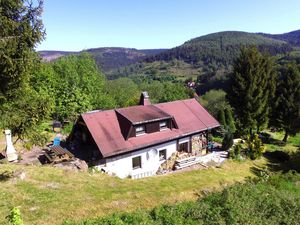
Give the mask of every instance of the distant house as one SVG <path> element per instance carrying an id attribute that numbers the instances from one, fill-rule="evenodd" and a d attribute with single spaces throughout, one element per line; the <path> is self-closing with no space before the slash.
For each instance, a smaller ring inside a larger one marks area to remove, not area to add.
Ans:
<path id="1" fill-rule="evenodd" d="M 82 114 L 75 125 L 69 139 L 69 146 L 72 151 L 76 150 L 77 157 L 84 159 L 90 162 L 95 166 L 111 174 L 114 174 L 121 178 L 129 177 L 136 178 L 155 175 L 160 165 L 167 160 L 174 153 L 178 151 L 194 154 L 206 154 L 208 133 L 210 130 L 219 126 L 218 121 L 211 116 L 195 99 L 180 100 L 171 102 L 156 104 L 151 104 L 149 97 L 147 92 L 143 92 L 140 101 L 140 105 L 104 111 L 93 111 Z"/>

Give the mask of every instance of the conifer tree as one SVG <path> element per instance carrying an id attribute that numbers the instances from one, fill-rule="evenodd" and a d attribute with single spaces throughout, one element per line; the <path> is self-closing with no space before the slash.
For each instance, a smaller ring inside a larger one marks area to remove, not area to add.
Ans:
<path id="1" fill-rule="evenodd" d="M 28 82 L 30 74 L 30 70 L 37 59 L 34 49 L 37 43 L 43 40 L 44 34 L 43 25 L 40 18 L 42 11 L 43 1 L 38 1 L 36 6 L 32 1 L 18 0 L 6 0 L 4 1 L 0 1 L 0 77 L 0 103 L 6 99 L 10 99 L 18 94 L 22 95 L 23 93 L 20 94 L 20 91 Z"/>
<path id="2" fill-rule="evenodd" d="M 268 122 L 269 108 L 270 110 L 269 103 L 270 98 L 274 92 L 274 85 L 276 73 L 274 71 L 274 63 L 272 58 L 266 54 L 261 54 L 256 47 L 251 47 L 247 48 L 242 48 L 241 53 L 234 66 L 233 74 L 231 80 L 231 87 L 227 96 L 237 118 L 240 130 L 252 134 L 254 129 L 258 131 Z"/>
<path id="3" fill-rule="evenodd" d="M 231 132 L 232 133 L 234 134 L 236 130 L 235 121 L 234 121 L 231 108 L 227 107 L 226 109 L 225 107 L 225 111 L 226 123 L 229 128 Z"/>
<path id="4" fill-rule="evenodd" d="M 227 124 L 226 123 L 225 114 L 224 109 L 220 109 L 218 113 L 218 119 L 221 125 L 223 125 L 225 128 Z"/>
<path id="5" fill-rule="evenodd" d="M 30 1 L 32 0 L 0 0 L 0 128 L 7 128 L 11 129 L 13 134 L 19 138 L 35 140 L 40 139 L 35 143 L 40 142 L 42 136 L 38 133 L 36 128 L 44 119 L 48 118 L 51 107 L 48 94 L 46 92 L 34 90 L 30 82 L 33 77 L 33 71 L 37 69 L 40 63 L 40 59 L 35 50 L 36 45 L 44 39 L 44 32 L 41 17 L 43 3 L 42 0 Z"/>
<path id="6" fill-rule="evenodd" d="M 300 132 L 300 72 L 295 63 L 291 63 L 286 65 L 282 71 L 279 80 L 276 91 L 276 95 L 274 103 L 274 107 L 272 112 L 272 116 L 271 125 L 276 127 L 285 131 L 285 134 L 283 140 L 285 143 L 287 140 L 289 135 L 294 135 L 298 132 Z"/>

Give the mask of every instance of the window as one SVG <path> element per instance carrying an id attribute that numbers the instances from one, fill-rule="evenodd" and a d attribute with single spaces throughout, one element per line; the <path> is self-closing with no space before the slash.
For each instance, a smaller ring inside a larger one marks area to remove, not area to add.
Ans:
<path id="1" fill-rule="evenodd" d="M 167 129 L 167 122 L 165 121 L 163 121 L 159 123 L 160 129 L 161 130 Z"/>
<path id="2" fill-rule="evenodd" d="M 136 157 L 132 158 L 132 168 L 135 169 L 141 168 L 141 156 Z"/>
<path id="3" fill-rule="evenodd" d="M 159 153 L 159 159 L 160 161 L 165 160 L 166 160 L 166 149 L 162 149 L 164 150 L 160 150 Z"/>
<path id="4" fill-rule="evenodd" d="M 189 152 L 189 143 L 187 142 L 183 142 L 185 143 L 180 143 L 179 146 L 178 150 L 181 152 Z"/>
<path id="5" fill-rule="evenodd" d="M 136 136 L 142 135 L 145 134 L 145 127 L 143 124 L 142 126 L 138 126 L 135 128 L 136 132 Z"/>

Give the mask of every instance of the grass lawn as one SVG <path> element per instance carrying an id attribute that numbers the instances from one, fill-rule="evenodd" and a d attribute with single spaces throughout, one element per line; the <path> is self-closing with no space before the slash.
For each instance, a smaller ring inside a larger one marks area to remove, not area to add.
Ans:
<path id="1" fill-rule="evenodd" d="M 132 211 L 139 208 L 152 208 L 160 204 L 180 202 L 186 200 L 194 200 L 201 196 L 201 190 L 212 191 L 218 190 L 227 185 L 233 184 L 234 182 L 243 181 L 246 176 L 254 176 L 251 171 L 251 167 L 261 165 L 266 162 L 263 159 L 258 161 L 247 161 L 242 163 L 230 161 L 226 162 L 221 168 L 213 168 L 205 170 L 197 170 L 161 176 L 152 177 L 138 180 L 120 179 L 101 174 L 95 174 L 84 172 L 74 172 L 46 166 L 41 167 L 35 166 L 22 166 L 4 164 L 0 165 L 0 175 L 5 171 L 25 170 L 27 176 L 23 181 L 10 179 L 10 180 L 0 182 L 1 187 L 0 198 L 0 224 L 6 224 L 5 217 L 9 214 L 9 210 L 14 206 L 19 206 L 24 220 L 25 224 L 59 224 L 66 219 L 79 220 L 87 217 L 91 218 L 105 215 L 120 211 Z"/>
<path id="2" fill-rule="evenodd" d="M 136 180 L 124 179 L 123 180 L 100 173 L 76 172 L 55 168 L 48 166 L 25 166 L 6 164 L 0 164 L 0 184 L 1 188 L 0 195 L 0 224 L 7 224 L 5 217 L 9 214 L 9 210 L 14 206 L 20 207 L 25 224 L 60 224 L 65 220 L 79 221 L 85 218 L 93 218 L 121 211 L 133 211 L 140 208 L 149 209 L 162 204 L 170 204 L 180 202 L 187 200 L 195 200 L 202 196 L 203 191 L 210 192 L 219 190 L 226 186 L 238 182 L 242 182 L 247 176 L 255 176 L 254 168 L 260 168 L 271 163 L 265 158 L 254 161 L 247 160 L 242 162 L 238 162 L 229 160 L 223 164 L 221 168 L 212 168 L 204 170 L 196 170 L 153 177 Z M 273 151 L 273 148 L 289 151 L 299 149 L 300 134 L 293 138 L 290 138 L 288 144 L 284 146 L 278 146 L 274 144 L 267 144 L 267 150 Z M 27 177 L 23 180 L 17 179 L 18 180 L 11 179 L 7 180 L 1 179 L 1 175 L 6 171 L 19 171 L 25 171 Z M 280 133 L 272 133 L 272 137 L 276 139 L 282 137 Z"/>
<path id="3" fill-rule="evenodd" d="M 277 142 L 282 140 L 284 136 L 284 133 L 282 132 L 266 132 L 269 133 L 271 135 L 271 139 L 272 139 L 271 143 L 265 145 L 269 151 L 281 150 L 280 151 L 290 152 L 291 153 L 296 151 L 299 150 L 300 146 L 300 133 L 299 133 L 295 136 L 289 136 L 287 143 L 284 145 L 277 145 L 279 144 L 275 142 Z M 274 143 L 272 143 L 273 141 Z"/>

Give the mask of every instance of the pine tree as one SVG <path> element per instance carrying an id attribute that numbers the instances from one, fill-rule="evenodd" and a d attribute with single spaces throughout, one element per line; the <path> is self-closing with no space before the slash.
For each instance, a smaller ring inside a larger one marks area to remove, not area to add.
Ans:
<path id="1" fill-rule="evenodd" d="M 0 104 L 6 99 L 10 99 L 18 93 L 20 94 L 20 89 L 24 88 L 28 82 L 30 74 L 30 70 L 37 59 L 36 54 L 34 51 L 36 44 L 43 40 L 44 34 L 43 26 L 40 17 L 41 15 L 43 2 L 38 0 L 38 4 L 36 7 L 31 1 L 19 0 L 6 0 L 4 1 L 0 1 L 0 45 Z"/>
<path id="2" fill-rule="evenodd" d="M 289 135 L 294 135 L 298 132 L 300 132 L 300 73 L 295 62 L 290 64 L 286 65 L 282 72 L 281 72 L 279 81 L 277 87 L 276 92 L 276 96 L 273 109 L 271 125 L 273 125 L 278 128 L 283 129 L 285 133 L 283 140 L 285 143 L 287 140 Z"/>
<path id="3" fill-rule="evenodd" d="M 33 86 L 30 82 L 33 78 L 33 72 L 40 66 L 40 59 L 35 50 L 36 45 L 44 38 L 44 34 L 43 25 L 41 19 L 43 1 L 38 1 L 37 5 L 29 0 L 2 0 L 0 3 L 0 77 L 0 128 L 8 128 L 12 130 L 13 134 L 23 139 L 37 140 L 37 136 L 42 137 L 37 131 L 37 127 L 43 120 L 48 118 L 51 107 L 48 94 L 42 90 L 34 90 Z"/>
<path id="4" fill-rule="evenodd" d="M 231 132 L 232 133 L 234 134 L 236 130 L 235 121 L 234 121 L 231 108 L 227 107 L 225 110 L 226 123 Z"/>
<path id="5" fill-rule="evenodd" d="M 218 115 L 218 119 L 221 125 L 223 125 L 225 128 L 227 124 L 226 123 L 225 114 L 224 109 L 219 109 Z"/>
<path id="6" fill-rule="evenodd" d="M 234 65 L 233 74 L 231 80 L 231 87 L 228 93 L 227 97 L 231 105 L 238 120 L 239 128 L 242 131 L 252 133 L 253 129 L 260 130 L 268 122 L 269 108 L 269 100 L 274 91 L 273 90 L 275 79 L 274 64 L 273 59 L 266 54 L 261 54 L 256 47 L 250 47 L 248 48 L 242 48 L 241 53 Z"/>

